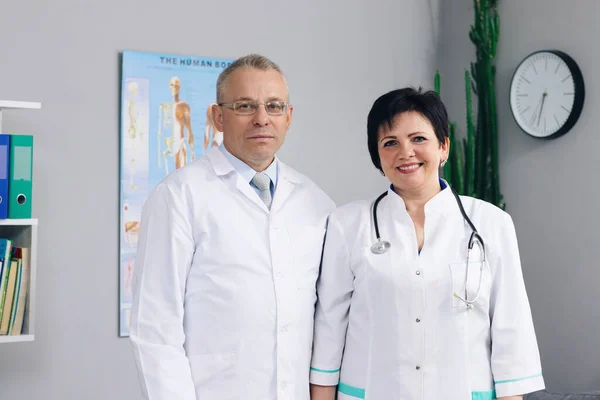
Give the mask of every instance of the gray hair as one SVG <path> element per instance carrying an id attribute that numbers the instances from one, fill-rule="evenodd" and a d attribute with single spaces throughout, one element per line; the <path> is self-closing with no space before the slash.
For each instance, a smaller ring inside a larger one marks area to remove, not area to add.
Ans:
<path id="1" fill-rule="evenodd" d="M 287 88 L 287 83 L 279 66 L 269 59 L 261 55 L 255 54 L 250 54 L 237 59 L 221 72 L 217 80 L 216 89 L 217 102 L 221 102 L 227 79 L 235 70 L 242 68 L 251 68 L 264 71 L 269 70 L 275 70 L 280 74 Z"/>

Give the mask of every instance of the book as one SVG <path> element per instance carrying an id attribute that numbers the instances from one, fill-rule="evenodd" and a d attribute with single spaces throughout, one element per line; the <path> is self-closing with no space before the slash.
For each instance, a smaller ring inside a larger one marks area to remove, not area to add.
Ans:
<path id="1" fill-rule="evenodd" d="M 0 239 L 0 262 L 3 264 L 0 268 L 0 322 L 2 319 L 2 314 L 3 312 L 6 294 L 6 288 L 8 281 L 10 267 L 11 263 L 10 263 L 12 251 L 12 241 L 8 239 Z"/>
<path id="2" fill-rule="evenodd" d="M 21 264 L 21 259 L 11 259 L 10 264 L 7 283 L 5 289 L 5 295 L 4 304 L 2 310 L 2 318 L 0 324 L 0 335 L 7 335 L 8 333 L 11 316 L 14 295 L 15 293 L 16 283 Z"/>
<path id="3" fill-rule="evenodd" d="M 20 257 L 21 261 L 21 268 L 15 289 L 15 293 L 9 326 L 8 335 L 21 335 L 22 333 L 25 312 L 27 301 L 30 276 L 30 248 L 19 248 L 20 252 L 15 254 L 12 258 L 16 258 Z"/>

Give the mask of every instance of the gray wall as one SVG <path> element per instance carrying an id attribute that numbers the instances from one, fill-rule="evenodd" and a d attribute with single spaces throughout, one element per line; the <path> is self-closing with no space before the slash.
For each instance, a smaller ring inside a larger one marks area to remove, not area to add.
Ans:
<path id="1" fill-rule="evenodd" d="M 119 52 L 126 49 L 217 57 L 234 57 L 256 51 L 275 59 L 287 73 L 296 115 L 281 157 L 313 178 L 339 203 L 372 195 L 384 189 L 385 182 L 371 165 L 366 148 L 365 129 L 367 113 L 376 96 L 399 85 L 413 84 L 430 85 L 434 67 L 439 23 L 438 0 L 367 1 L 237 2 L 107 0 L 98 2 L 59 0 L 52 2 L 25 0 L 4 2 L 0 14 L 0 99 L 42 101 L 43 110 L 6 112 L 4 118 L 5 133 L 35 133 L 34 199 L 33 214 L 40 219 L 37 289 L 37 331 L 34 343 L 0 344 L 0 399 L 53 400 L 141 399 L 129 341 L 117 338 L 118 280 L 118 172 Z"/>
<path id="2" fill-rule="evenodd" d="M 600 281 L 598 233 L 598 148 L 600 141 L 597 131 L 600 120 L 598 97 L 600 84 L 595 78 L 600 67 L 600 56 L 596 48 L 600 30 L 600 3 L 596 0 L 500 0 L 501 31 L 497 61 L 497 101 L 498 105 L 501 189 L 507 204 L 507 210 L 513 217 L 519 238 L 524 272 L 538 337 L 547 387 L 559 391 L 600 390 Z M 570 133 L 554 141 L 540 141 L 529 137 L 518 128 L 511 115 L 508 102 L 510 79 L 519 62 L 530 53 L 540 49 L 560 49 L 570 54 L 578 63 L 583 72 L 586 85 L 586 98 L 583 112 L 578 123 Z M 467 36 L 473 15 L 472 0 L 453 0 L 442 5 L 442 39 L 440 43 L 440 62 L 442 66 L 442 94 L 451 114 L 464 132 L 465 118 L 463 70 L 474 57 L 474 48 Z"/>

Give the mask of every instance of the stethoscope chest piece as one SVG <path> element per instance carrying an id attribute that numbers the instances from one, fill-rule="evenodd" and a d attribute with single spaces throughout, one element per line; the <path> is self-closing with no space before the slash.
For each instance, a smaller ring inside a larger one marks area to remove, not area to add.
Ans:
<path id="1" fill-rule="evenodd" d="M 371 251 L 375 254 L 383 254 L 389 250 L 391 246 L 391 244 L 387 241 L 378 240 L 378 241 L 374 243 L 371 247 Z"/>
<path id="2" fill-rule="evenodd" d="M 381 240 L 379 231 L 377 213 L 377 207 L 379 202 L 387 195 L 387 191 L 379 196 L 374 203 L 372 211 L 372 217 L 374 225 L 375 232 L 377 240 L 371 247 L 371 251 L 375 254 L 383 254 L 387 252 L 391 247 L 391 243 L 385 240 Z"/>

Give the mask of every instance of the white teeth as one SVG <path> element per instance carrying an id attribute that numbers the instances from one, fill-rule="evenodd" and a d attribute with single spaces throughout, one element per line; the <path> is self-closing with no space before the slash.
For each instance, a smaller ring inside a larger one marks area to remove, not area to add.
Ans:
<path id="1" fill-rule="evenodd" d="M 412 170 L 418 169 L 417 168 L 421 165 L 419 164 L 415 164 L 407 167 L 398 167 L 399 170 L 407 171 Z"/>

